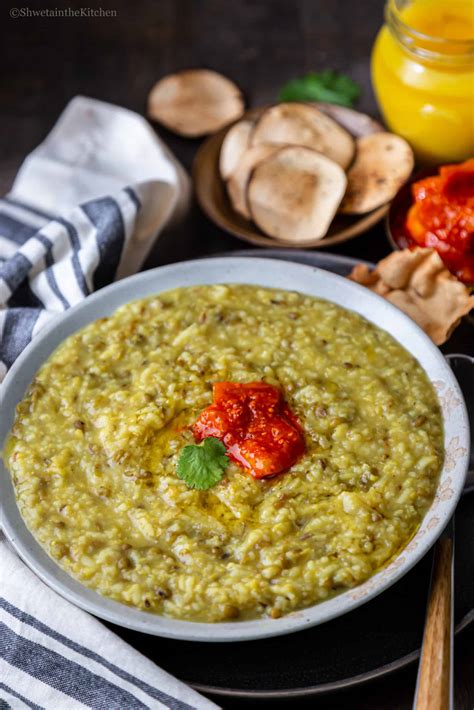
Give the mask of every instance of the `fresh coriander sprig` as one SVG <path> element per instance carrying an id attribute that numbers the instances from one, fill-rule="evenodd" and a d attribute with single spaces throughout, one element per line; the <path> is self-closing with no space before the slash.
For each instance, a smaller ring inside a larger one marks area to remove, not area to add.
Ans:
<path id="1" fill-rule="evenodd" d="M 347 75 L 328 69 L 319 73 L 311 72 L 302 77 L 289 81 L 282 89 L 279 96 L 280 101 L 287 102 L 297 101 L 306 102 L 319 101 L 337 104 L 348 107 L 352 107 L 360 95 L 360 86 Z"/>
<path id="2" fill-rule="evenodd" d="M 202 444 L 198 445 L 187 445 L 182 449 L 178 463 L 177 470 L 178 477 L 184 481 L 189 487 L 201 490 L 207 490 L 219 482 L 222 478 L 229 461 L 224 444 L 218 439 L 214 437 L 208 437 L 203 440 Z"/>

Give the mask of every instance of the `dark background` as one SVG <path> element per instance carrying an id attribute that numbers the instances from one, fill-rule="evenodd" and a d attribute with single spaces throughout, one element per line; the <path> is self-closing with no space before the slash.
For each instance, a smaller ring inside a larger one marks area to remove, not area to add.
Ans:
<path id="1" fill-rule="evenodd" d="M 4 0 L 0 13 L 1 76 L 0 81 L 0 195 L 7 191 L 25 155 L 43 140 L 67 102 L 78 93 L 104 100 L 144 113 L 148 93 L 156 80 L 166 73 L 189 67 L 210 67 L 232 78 L 245 93 L 248 105 L 255 106 L 275 101 L 282 83 L 307 71 L 331 68 L 345 72 L 361 84 L 363 92 L 357 108 L 376 116 L 378 112 L 370 85 L 369 52 L 383 17 L 383 0 L 159 0 L 63 1 Z M 347 692 L 303 702 L 292 701 L 284 707 L 411 709 L 416 669 L 410 669 L 391 677 Z M 194 207 L 180 232 L 162 236 L 146 266 L 154 265 L 228 249 L 247 246 L 217 229 Z M 474 664 L 474 635 L 471 629 L 456 642 L 457 708 L 472 708 L 474 688 L 469 673 Z M 367 233 L 331 251 L 375 261 L 390 251 L 382 225 L 378 225 Z M 37 9 L 87 7 L 116 9 L 116 18 L 9 18 L 11 7 Z M 199 142 L 176 137 L 160 128 L 158 132 L 189 170 Z M 225 708 L 251 706 L 243 703 L 224 703 Z"/>

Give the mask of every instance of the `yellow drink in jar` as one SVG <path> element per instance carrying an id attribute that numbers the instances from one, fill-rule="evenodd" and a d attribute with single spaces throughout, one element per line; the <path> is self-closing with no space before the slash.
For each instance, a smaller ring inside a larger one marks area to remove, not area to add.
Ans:
<path id="1" fill-rule="evenodd" d="M 418 160 L 425 163 L 441 163 L 464 160 L 474 155 L 474 0 L 389 0 L 386 6 L 386 23 L 379 32 L 372 54 L 372 81 L 381 111 L 389 128 L 407 139 L 414 149 Z"/>

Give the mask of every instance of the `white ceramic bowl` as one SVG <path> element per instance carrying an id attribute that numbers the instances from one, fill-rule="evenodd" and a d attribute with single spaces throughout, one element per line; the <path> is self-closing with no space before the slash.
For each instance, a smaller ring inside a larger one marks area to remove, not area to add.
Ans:
<path id="1" fill-rule="evenodd" d="M 385 590 L 409 570 L 431 547 L 452 515 L 463 487 L 469 457 L 469 425 L 463 397 L 451 370 L 439 350 L 414 322 L 385 300 L 349 280 L 313 267 L 268 259 L 225 257 L 179 263 L 144 272 L 106 287 L 66 313 L 41 333 L 26 349 L 8 373 L 0 392 L 0 442 L 4 441 L 12 425 L 15 409 L 38 369 L 63 339 L 95 319 L 108 315 L 127 302 L 179 286 L 221 283 L 244 283 L 292 290 L 327 299 L 360 314 L 387 331 L 418 359 L 438 393 L 444 419 L 446 456 L 435 499 L 414 538 L 388 566 L 359 586 L 307 609 L 295 612 L 276 620 L 266 618 L 249 621 L 210 624 L 174 620 L 138 610 L 103 597 L 74 580 L 49 557 L 27 529 L 19 513 L 10 476 L 3 466 L 0 470 L 0 511 L 4 531 L 19 555 L 38 576 L 58 593 L 80 607 L 108 621 L 143 632 L 172 638 L 201 641 L 235 641 L 261 638 L 293 632 L 327 621 L 353 609 Z"/>

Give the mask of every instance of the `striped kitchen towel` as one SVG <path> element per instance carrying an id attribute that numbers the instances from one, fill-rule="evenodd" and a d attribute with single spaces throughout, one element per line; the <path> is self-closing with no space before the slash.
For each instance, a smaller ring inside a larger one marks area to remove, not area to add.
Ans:
<path id="1" fill-rule="evenodd" d="M 89 708 L 104 710 L 145 710 L 149 708 L 170 708 L 177 710 L 216 708 L 216 705 L 162 670 L 124 642 L 93 617 L 74 607 L 47 587 L 20 562 L 4 540 L 0 540 L 0 709 L 82 710 Z M 154 639 L 154 644 L 159 650 L 159 639 Z"/>
<path id="2" fill-rule="evenodd" d="M 49 136 L 25 161 L 9 195 L 0 202 L 0 379 L 35 334 L 48 322 L 98 288 L 138 270 L 162 227 L 184 212 L 189 199 L 189 181 L 183 169 L 156 136 L 143 118 L 129 111 L 79 96 L 69 104 Z M 15 555 L 0 532 L 0 708 L 43 708 L 47 710 L 72 710 L 83 708 L 106 710 L 129 710 L 149 708 L 216 708 L 214 704 L 168 674 L 132 648 L 87 613 L 78 609 L 44 585 Z"/>
<path id="3" fill-rule="evenodd" d="M 68 105 L 48 137 L 25 161 L 8 196 L 0 202 L 0 382 L 9 367 L 35 334 L 50 320 L 94 291 L 139 269 L 161 229 L 181 215 L 188 205 L 190 188 L 186 173 L 143 118 L 127 110 L 84 97 L 76 97 Z"/>

